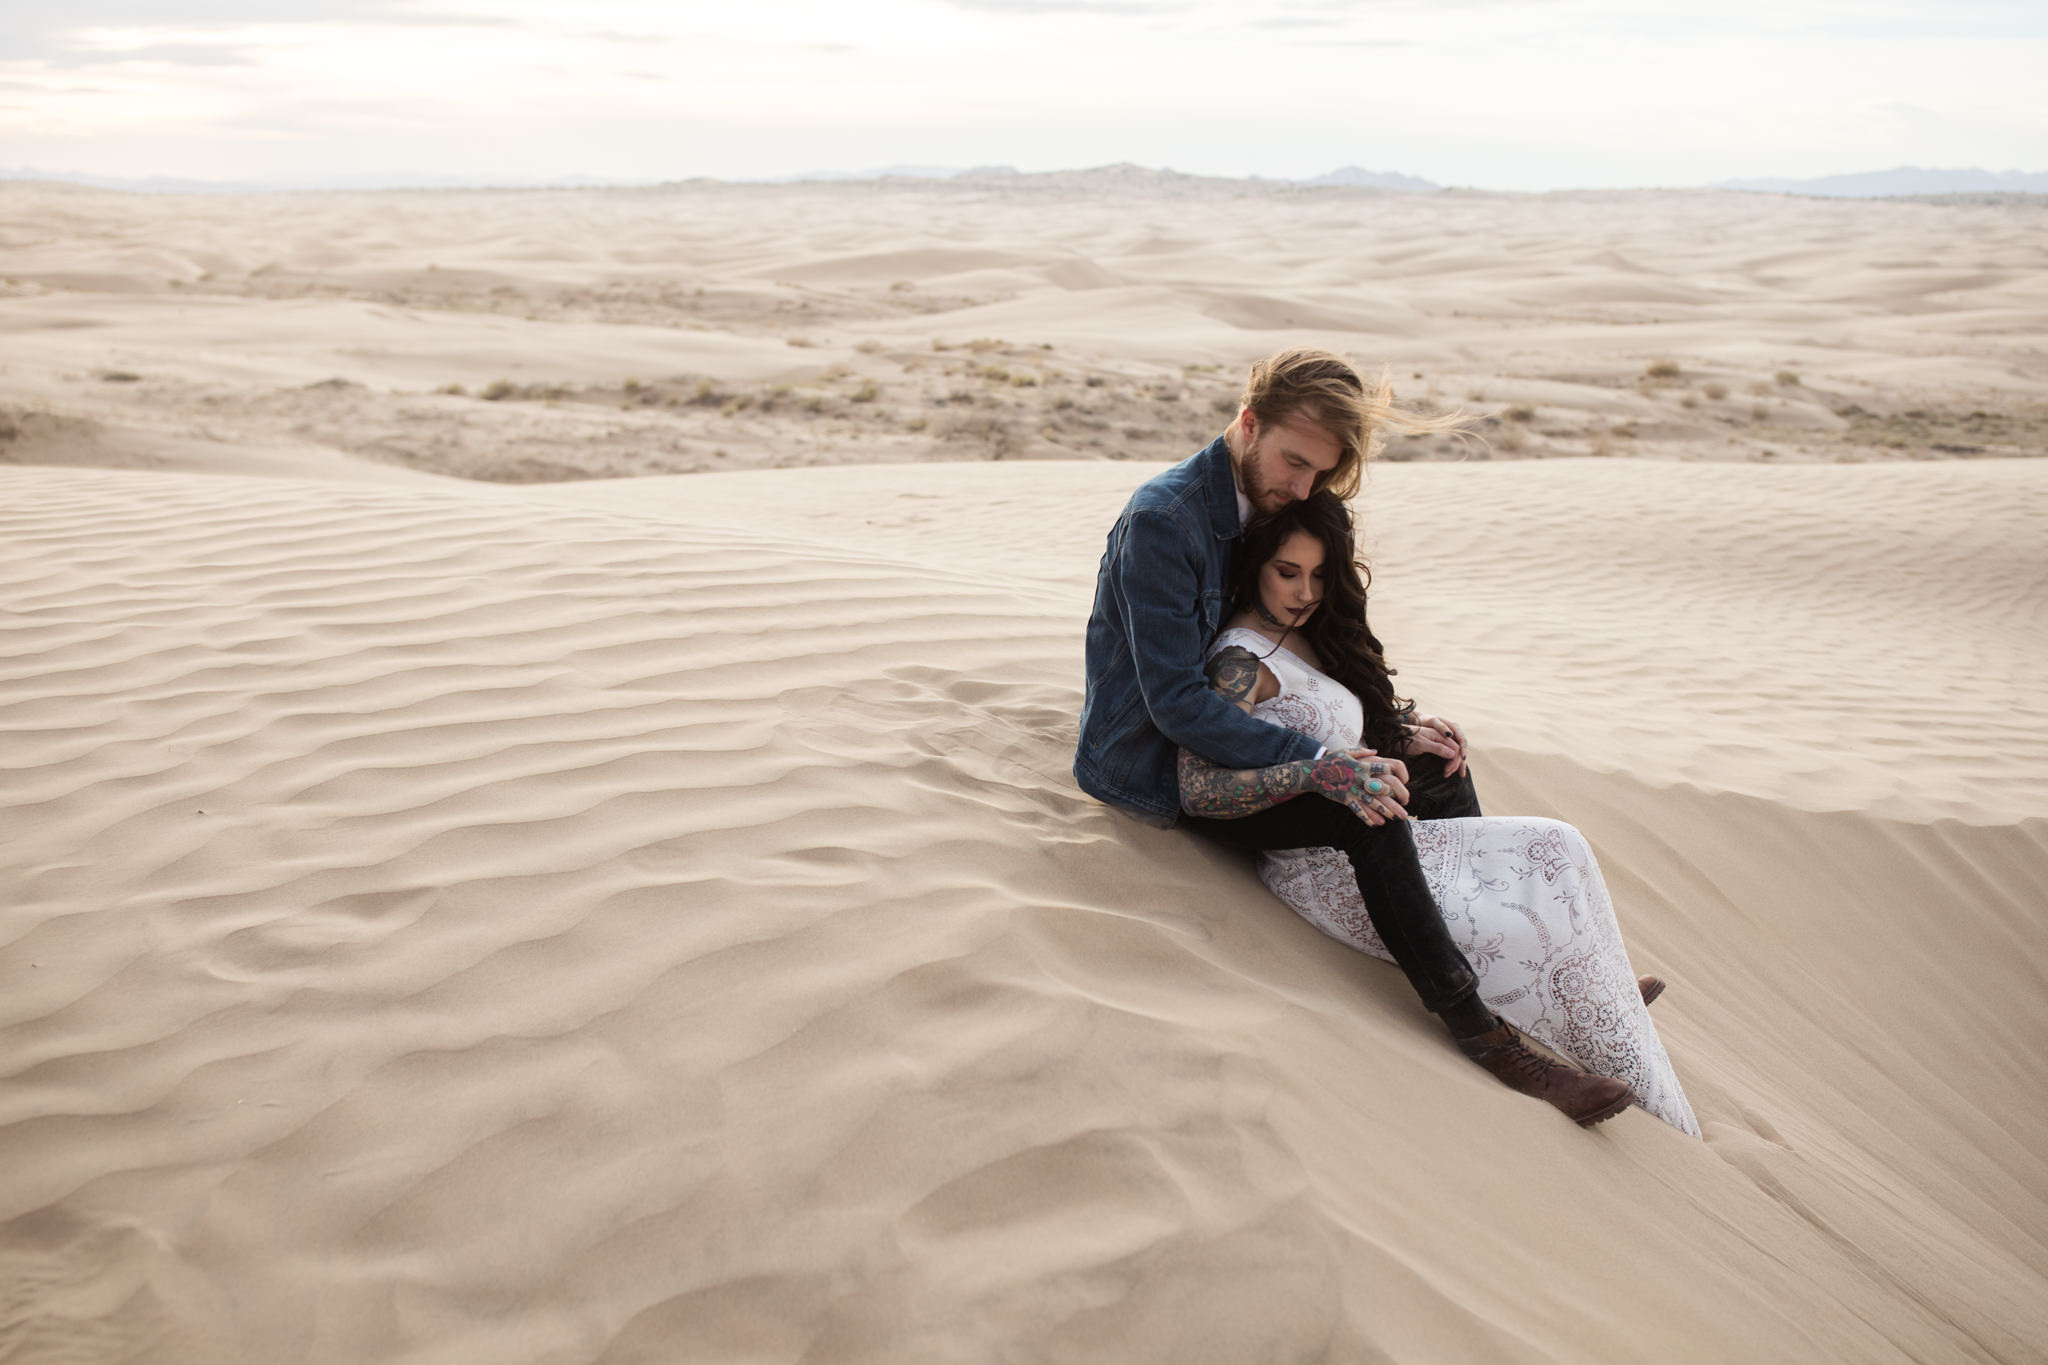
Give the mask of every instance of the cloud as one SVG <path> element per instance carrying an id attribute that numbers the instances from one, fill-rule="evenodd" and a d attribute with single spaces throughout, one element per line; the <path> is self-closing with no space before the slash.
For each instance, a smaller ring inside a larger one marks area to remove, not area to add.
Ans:
<path id="1" fill-rule="evenodd" d="M 1074 14 L 1145 15 L 1192 11 L 1194 5 L 1183 0 L 946 0 L 954 7 L 978 12 L 1013 14 Z"/>
<path id="2" fill-rule="evenodd" d="M 258 62 L 248 49 L 225 43 L 194 40 L 145 43 L 133 46 L 113 47 L 99 45 L 67 47 L 50 53 L 42 58 L 44 65 L 55 68 L 102 67 L 125 63 L 143 63 L 203 67 L 255 66 Z"/>
<path id="3" fill-rule="evenodd" d="M 223 44 L 199 42 L 167 42 L 120 50 L 116 53 L 101 55 L 98 60 L 116 60 L 126 62 L 159 62 L 182 65 L 219 67 L 256 64 L 245 50 Z"/>
<path id="4" fill-rule="evenodd" d="M 68 0 L 63 4 L 0 5 L 0 56 L 8 60 L 41 59 L 72 65 L 81 54 L 104 57 L 104 46 L 82 40 L 81 34 L 95 30 L 128 30 L 143 33 L 192 33 L 196 35 L 227 26 L 342 22 L 449 27 L 515 27 L 518 20 L 400 3 L 396 0 L 182 0 L 173 7 L 147 0 Z M 152 52 L 152 59 L 207 63 L 165 52 Z"/>

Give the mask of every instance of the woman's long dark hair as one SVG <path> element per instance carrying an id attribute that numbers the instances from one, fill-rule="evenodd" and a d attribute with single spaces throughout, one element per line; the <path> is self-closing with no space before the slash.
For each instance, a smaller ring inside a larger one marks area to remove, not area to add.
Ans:
<path id="1" fill-rule="evenodd" d="M 1343 501 L 1325 490 L 1295 502 L 1247 529 L 1236 551 L 1231 587 L 1233 609 L 1259 614 L 1261 603 L 1258 587 L 1260 572 L 1292 534 L 1303 531 L 1320 540 L 1324 550 L 1324 594 L 1315 611 L 1293 632 L 1307 639 L 1328 675 L 1359 696 L 1364 711 L 1363 744 L 1391 757 L 1405 752 L 1405 726 L 1414 704 L 1396 695 L 1381 644 L 1367 622 L 1367 593 L 1371 572 L 1357 558 L 1351 514 Z"/>

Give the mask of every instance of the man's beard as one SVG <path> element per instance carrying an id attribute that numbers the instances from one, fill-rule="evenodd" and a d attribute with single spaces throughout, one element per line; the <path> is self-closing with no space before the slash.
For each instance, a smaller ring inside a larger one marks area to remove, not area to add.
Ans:
<path id="1" fill-rule="evenodd" d="M 1251 506 L 1253 520 L 1262 520 L 1275 514 L 1285 506 L 1284 502 L 1275 503 L 1273 499 L 1274 489 L 1260 478 L 1260 466 L 1256 459 L 1258 446 L 1249 446 L 1241 463 L 1241 473 L 1246 497 Z"/>

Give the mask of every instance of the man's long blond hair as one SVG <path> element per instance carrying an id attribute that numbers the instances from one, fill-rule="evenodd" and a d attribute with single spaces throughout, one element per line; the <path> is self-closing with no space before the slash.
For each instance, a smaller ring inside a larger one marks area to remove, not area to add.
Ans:
<path id="1" fill-rule="evenodd" d="M 1277 426 L 1298 415 L 1329 432 L 1343 448 L 1338 463 L 1315 484 L 1347 501 L 1357 495 L 1366 463 L 1383 451 L 1387 428 L 1404 433 L 1461 432 L 1471 424 L 1461 413 L 1431 416 L 1401 410 L 1394 405 L 1391 372 L 1384 368 L 1369 385 L 1352 365 L 1334 353 L 1314 348 L 1292 347 L 1253 363 L 1240 403 L 1255 416 L 1260 428 Z"/>

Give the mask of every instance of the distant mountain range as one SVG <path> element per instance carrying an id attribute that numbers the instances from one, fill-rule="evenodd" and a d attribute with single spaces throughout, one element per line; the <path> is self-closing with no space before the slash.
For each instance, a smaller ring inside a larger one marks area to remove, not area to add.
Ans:
<path id="1" fill-rule="evenodd" d="M 1078 170 L 1026 173 L 1009 166 L 954 167 L 908 164 L 853 171 L 822 171 L 736 182 L 772 184 L 860 181 L 899 178 L 1001 183 L 1044 191 L 1240 184 L 1367 188 L 1403 192 L 1426 192 L 1444 188 L 1424 178 L 1348 165 L 1318 176 L 1298 179 L 1250 177 L 1236 181 L 1121 163 Z M 209 181 L 170 177 L 131 178 L 0 168 L 0 180 L 44 180 L 144 193 L 236 193 L 315 190 L 613 188 L 645 188 L 661 182 L 570 175 L 545 179 L 406 173 L 347 176 L 298 181 Z M 1770 178 L 1721 181 L 1708 188 L 1830 197 L 1878 197 L 1989 193 L 2048 194 L 2048 173 L 1900 167 L 1888 170 L 1802 180 Z"/>
<path id="2" fill-rule="evenodd" d="M 341 176 L 301 180 L 206 180 L 159 176 L 134 178 L 39 170 L 31 168 L 0 168 L 0 180 L 38 180 L 141 193 L 247 193 L 354 190 L 530 188 L 580 188 L 650 184 L 579 175 L 519 181 L 500 177 L 466 176 L 419 173 Z"/>
<path id="3" fill-rule="evenodd" d="M 414 189 L 643 188 L 665 182 L 604 178 L 581 175 L 541 179 L 406 173 L 348 176 L 299 181 L 209 181 L 171 177 L 129 178 L 0 167 L 0 180 L 43 180 L 143 193 L 243 193 L 280 191 Z M 966 167 L 902 164 L 855 171 L 817 171 L 785 176 L 750 178 L 736 182 L 773 184 L 862 181 L 896 178 L 1011 182 L 1048 189 L 1124 186 L 1133 187 L 1152 182 L 1186 184 L 1223 179 L 1121 164 L 1079 170 L 1027 173 L 1002 165 Z M 1250 178 L 1245 183 L 1364 187 L 1403 191 L 1430 191 L 1441 187 L 1418 177 L 1346 166 L 1320 176 L 1299 180 Z"/>
<path id="4" fill-rule="evenodd" d="M 1880 197 L 1980 193 L 2048 193 L 2048 173 L 1991 172 L 1976 168 L 1936 169 L 1905 166 L 1889 170 L 1830 176 L 1805 180 L 1777 179 L 1730 180 L 1717 183 L 1713 188 L 1828 197 Z"/>
<path id="5" fill-rule="evenodd" d="M 1295 182 L 1311 186 L 1352 186 L 1414 192 L 1432 191 L 1443 187 L 1427 180 L 1399 173 L 1370 171 L 1354 165 L 1347 165 L 1317 177 Z"/>

